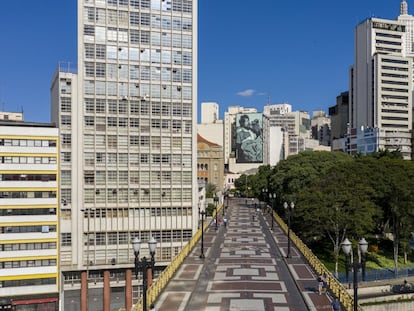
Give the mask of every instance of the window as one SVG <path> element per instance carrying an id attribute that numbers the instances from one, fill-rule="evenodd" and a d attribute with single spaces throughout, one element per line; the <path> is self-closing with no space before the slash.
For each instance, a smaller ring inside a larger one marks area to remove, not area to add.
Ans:
<path id="1" fill-rule="evenodd" d="M 71 134 L 62 134 L 62 147 L 70 147 L 71 145 Z"/>
<path id="2" fill-rule="evenodd" d="M 61 112 L 71 112 L 71 98 L 69 97 L 61 97 Z"/>
<path id="3" fill-rule="evenodd" d="M 61 244 L 62 248 L 64 246 L 70 246 L 72 245 L 71 234 L 72 233 L 62 233 L 61 236 Z"/>

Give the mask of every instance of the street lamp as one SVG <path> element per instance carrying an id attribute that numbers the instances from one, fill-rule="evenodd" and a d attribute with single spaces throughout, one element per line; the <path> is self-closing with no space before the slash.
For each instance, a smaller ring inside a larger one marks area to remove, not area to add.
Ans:
<path id="1" fill-rule="evenodd" d="M 358 310 L 358 293 L 357 295 L 358 287 L 358 271 L 360 267 L 362 270 L 362 280 L 365 281 L 365 270 L 366 254 L 368 247 L 368 243 L 365 238 L 361 238 L 359 242 L 359 249 L 361 253 L 361 261 L 359 262 L 353 258 L 352 244 L 347 237 L 342 243 L 342 249 L 346 256 L 346 261 L 345 265 L 346 269 L 346 279 L 348 283 L 348 277 L 349 269 L 352 268 L 353 270 L 353 279 L 354 301 L 353 310 L 356 311 Z M 350 261 L 352 256 L 352 262 Z"/>
<path id="2" fill-rule="evenodd" d="M 263 188 L 262 189 L 262 199 L 264 204 L 264 208 L 266 208 L 266 207 L 267 203 L 266 205 L 267 193 L 267 189 Z"/>
<path id="3" fill-rule="evenodd" d="M 276 194 L 277 193 L 269 193 L 269 197 L 271 201 L 272 205 L 271 218 L 271 230 L 275 229 L 274 228 L 274 220 L 273 213 L 275 208 Z"/>
<path id="4" fill-rule="evenodd" d="M 284 207 L 288 217 L 288 245 L 287 258 L 291 258 L 290 249 L 291 240 L 290 237 L 291 217 L 291 215 L 295 206 L 293 202 L 291 202 L 289 206 L 287 202 L 284 202 Z"/>
<path id="5" fill-rule="evenodd" d="M 139 254 L 141 245 L 141 241 L 136 237 L 135 237 L 132 242 L 135 258 L 135 275 L 138 280 L 138 272 L 140 268 L 143 276 L 143 311 L 147 311 L 147 299 L 148 277 L 148 269 L 151 268 L 153 276 L 154 272 L 154 267 L 155 261 L 154 259 L 156 247 L 157 242 L 152 236 L 148 244 L 149 249 L 150 251 L 151 259 L 149 262 L 145 256 L 140 261 Z"/>
<path id="6" fill-rule="evenodd" d="M 206 214 L 205 210 L 204 210 L 200 212 L 202 218 L 201 227 L 201 253 L 199 257 L 199 258 L 203 259 L 205 258 L 204 251 L 204 217 Z"/>
<path id="7" fill-rule="evenodd" d="M 198 214 L 200 217 L 201 212 L 200 214 L 200 201 L 198 204 Z M 200 219 L 198 219 L 198 230 L 200 227 Z"/>
<path id="8" fill-rule="evenodd" d="M 218 203 L 218 197 L 216 196 L 214 197 L 215 213 L 215 230 L 219 229 L 218 228 L 218 213 L 217 209 Z"/>

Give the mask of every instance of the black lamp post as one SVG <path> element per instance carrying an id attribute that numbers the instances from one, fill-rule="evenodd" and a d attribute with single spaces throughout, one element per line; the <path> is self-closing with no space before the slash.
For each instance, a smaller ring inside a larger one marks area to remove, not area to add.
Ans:
<path id="1" fill-rule="evenodd" d="M 229 206 L 229 192 L 227 192 L 226 195 L 226 203 L 225 210 L 227 213 L 227 210 Z"/>
<path id="2" fill-rule="evenodd" d="M 215 213 L 215 230 L 219 229 L 218 228 L 218 213 L 217 209 L 218 203 L 218 197 L 216 196 L 214 197 Z"/>
<path id="3" fill-rule="evenodd" d="M 352 244 L 347 237 L 342 243 L 342 249 L 346 256 L 346 264 L 345 262 L 346 270 L 346 278 L 348 283 L 348 277 L 349 269 L 352 268 L 353 270 L 353 279 L 354 301 L 353 310 L 356 311 L 358 310 L 358 271 L 360 267 L 362 270 L 362 280 L 365 281 L 365 270 L 366 254 L 368 247 L 368 243 L 365 238 L 361 238 L 359 242 L 359 249 L 361 253 L 361 261 L 359 262 L 353 258 L 351 263 L 351 257 L 353 257 Z"/>
<path id="4" fill-rule="evenodd" d="M 148 273 L 147 271 L 150 267 L 152 271 L 152 276 L 154 273 L 154 267 L 155 261 L 154 259 L 157 241 L 152 237 L 148 243 L 148 245 L 150 251 L 151 259 L 149 262 L 145 256 L 140 261 L 139 256 L 141 242 L 136 236 L 132 242 L 135 258 L 135 275 L 138 280 L 138 272 L 140 268 L 143 276 L 143 311 L 147 311 L 147 299 L 148 277 Z"/>
<path id="5" fill-rule="evenodd" d="M 200 212 L 201 216 L 202 216 L 201 221 L 202 221 L 201 224 L 201 253 L 199 257 L 200 258 L 205 258 L 204 251 L 204 217 L 206 213 L 204 210 Z"/>
<path id="6" fill-rule="evenodd" d="M 288 217 L 288 245 L 287 258 L 291 258 L 290 249 L 291 240 L 290 237 L 291 217 L 292 212 L 295 206 L 293 202 L 291 202 L 289 206 L 287 202 L 284 202 L 284 207 Z"/>
<path id="7" fill-rule="evenodd" d="M 271 218 L 271 230 L 275 229 L 274 228 L 274 220 L 273 213 L 275 209 L 276 193 L 269 193 L 269 197 L 271 201 L 272 205 Z"/>
<path id="8" fill-rule="evenodd" d="M 198 215 L 200 216 L 201 213 L 200 212 L 201 208 L 200 210 L 200 201 L 198 204 Z M 198 230 L 200 227 L 200 219 L 198 219 Z"/>
<path id="9" fill-rule="evenodd" d="M 264 207 L 266 208 L 266 203 L 267 205 L 266 201 L 267 197 L 267 189 L 263 188 L 262 191 L 262 199 L 264 203 Z"/>

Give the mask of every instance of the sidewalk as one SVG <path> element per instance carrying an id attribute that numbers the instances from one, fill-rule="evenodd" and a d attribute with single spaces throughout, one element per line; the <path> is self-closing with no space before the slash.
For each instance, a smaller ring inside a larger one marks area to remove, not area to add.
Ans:
<path id="1" fill-rule="evenodd" d="M 275 221 L 273 233 L 270 224 L 270 214 L 257 213 L 253 205 L 246 207 L 244 199 L 232 199 L 226 215 L 228 226 L 221 225 L 216 232 L 213 221 L 204 234 L 204 259 L 199 258 L 201 251 L 201 240 L 186 259 L 174 277 L 166 287 L 161 295 L 155 303 L 157 311 L 250 311 L 327 310 L 331 310 L 329 298 L 324 294 L 319 296 L 317 292 L 317 283 L 316 276 L 306 262 L 292 245 L 291 250 L 292 258 L 286 258 L 287 246 L 287 238 Z"/>

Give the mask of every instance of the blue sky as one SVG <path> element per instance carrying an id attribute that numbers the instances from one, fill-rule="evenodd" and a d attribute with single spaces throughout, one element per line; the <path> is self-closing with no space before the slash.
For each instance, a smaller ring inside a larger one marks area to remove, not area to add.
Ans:
<path id="1" fill-rule="evenodd" d="M 348 89 L 348 68 L 353 63 L 354 51 L 354 30 L 356 25 L 368 17 L 395 19 L 399 13 L 400 0 L 349 0 L 345 1 L 315 0 L 280 1 L 276 0 L 199 0 L 198 102 L 213 101 L 220 103 L 220 117 L 228 106 L 256 107 L 261 112 L 269 97 L 271 103 L 290 103 L 294 110 L 325 110 L 335 104 L 336 96 Z M 50 81 L 60 61 L 76 63 L 77 44 L 76 35 L 76 0 L 34 0 L 6 1 L 0 0 L 0 110 L 13 111 L 24 111 L 26 121 L 50 122 Z M 408 0 L 409 13 L 414 14 L 414 1 Z"/>

